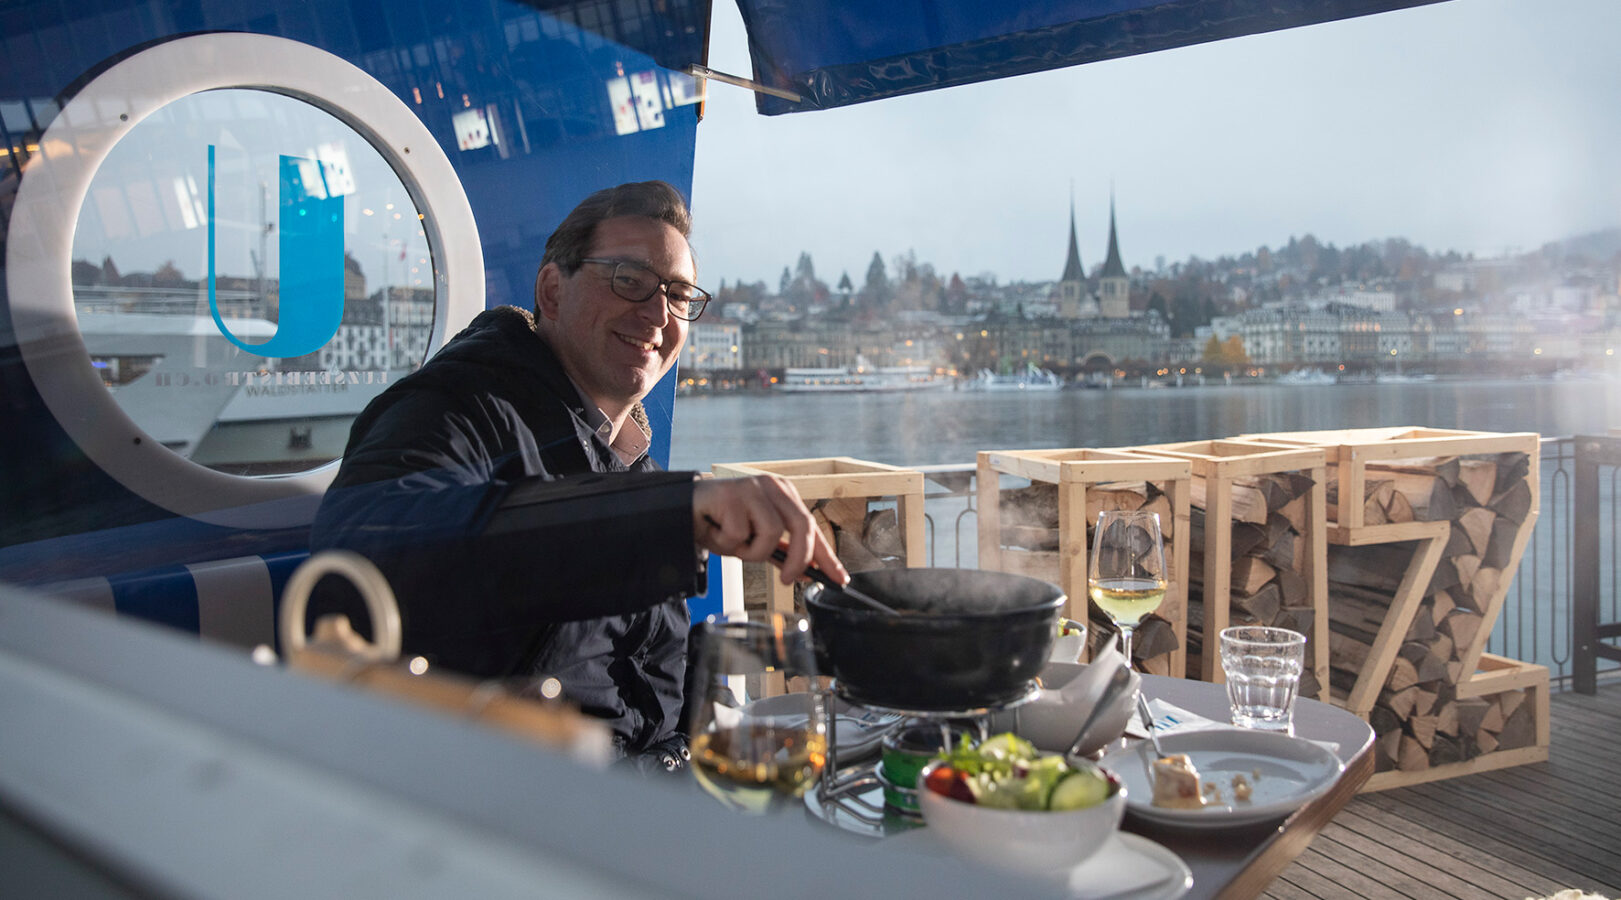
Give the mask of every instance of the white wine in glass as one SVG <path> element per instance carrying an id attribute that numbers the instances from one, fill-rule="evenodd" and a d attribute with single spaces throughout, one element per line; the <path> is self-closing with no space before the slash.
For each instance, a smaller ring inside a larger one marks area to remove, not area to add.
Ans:
<path id="1" fill-rule="evenodd" d="M 731 809 L 754 813 L 770 812 L 801 795 L 814 784 L 826 761 L 827 745 L 822 695 L 814 690 L 785 692 L 788 684 L 813 682 L 814 662 L 805 619 L 779 614 L 754 612 L 712 617 L 694 628 L 697 702 L 689 704 L 693 717 L 689 724 L 694 775 L 700 786 Z"/>
<path id="2" fill-rule="evenodd" d="M 1160 606 L 1168 587 L 1162 538 L 1157 513 L 1134 511 L 1105 511 L 1098 514 L 1089 566 L 1088 592 L 1092 601 L 1109 616 L 1121 633 L 1121 650 L 1129 665 L 1132 660 L 1132 634 L 1141 620 Z"/>

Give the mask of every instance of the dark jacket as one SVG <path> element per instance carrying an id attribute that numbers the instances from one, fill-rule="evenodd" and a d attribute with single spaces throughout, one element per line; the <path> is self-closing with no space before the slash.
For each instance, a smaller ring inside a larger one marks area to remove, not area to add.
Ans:
<path id="1" fill-rule="evenodd" d="M 421 368 L 378 396 L 356 419 L 337 479 L 322 503 L 312 534 L 312 549 L 341 548 L 358 551 L 378 564 L 392 584 L 401 608 L 405 652 L 474 677 L 549 676 L 560 680 L 564 696 L 610 724 L 624 753 L 669 747 L 679 733 L 689 614 L 684 597 L 701 589 L 704 565 L 694 548 L 691 473 L 666 473 L 645 456 L 628 468 L 587 424 L 579 394 L 523 310 L 505 307 L 483 312 Z"/>

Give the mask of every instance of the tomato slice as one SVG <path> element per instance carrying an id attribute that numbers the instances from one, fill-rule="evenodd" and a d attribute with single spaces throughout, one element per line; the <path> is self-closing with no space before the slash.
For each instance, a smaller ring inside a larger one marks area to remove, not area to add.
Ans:
<path id="1" fill-rule="evenodd" d="M 938 766 L 930 771 L 925 780 L 925 787 L 940 795 L 971 804 L 976 802 L 966 774 L 949 766 Z"/>

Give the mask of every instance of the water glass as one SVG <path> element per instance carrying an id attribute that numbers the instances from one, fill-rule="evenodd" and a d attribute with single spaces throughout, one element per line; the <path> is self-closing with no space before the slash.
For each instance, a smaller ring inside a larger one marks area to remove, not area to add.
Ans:
<path id="1" fill-rule="evenodd" d="M 1249 728 L 1292 732 L 1292 712 L 1304 663 L 1305 635 L 1288 629 L 1253 626 L 1239 626 L 1225 629 L 1220 633 L 1220 655 L 1227 686 L 1232 721 L 1236 725 Z"/>

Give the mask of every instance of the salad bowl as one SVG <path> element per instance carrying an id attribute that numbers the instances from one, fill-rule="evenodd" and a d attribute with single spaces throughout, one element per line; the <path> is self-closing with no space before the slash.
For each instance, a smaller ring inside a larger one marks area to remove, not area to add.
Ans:
<path id="1" fill-rule="evenodd" d="M 1101 780 L 1100 796 L 1081 808 L 1055 809 L 999 808 L 940 793 L 939 780 L 928 777 L 936 770 L 949 764 L 944 759 L 926 766 L 919 778 L 918 803 L 929 831 L 959 855 L 992 866 L 1038 876 L 1068 872 L 1104 847 L 1117 832 L 1126 807 L 1126 790 L 1120 779 L 1088 762 L 1068 763 L 1087 777 Z"/>

